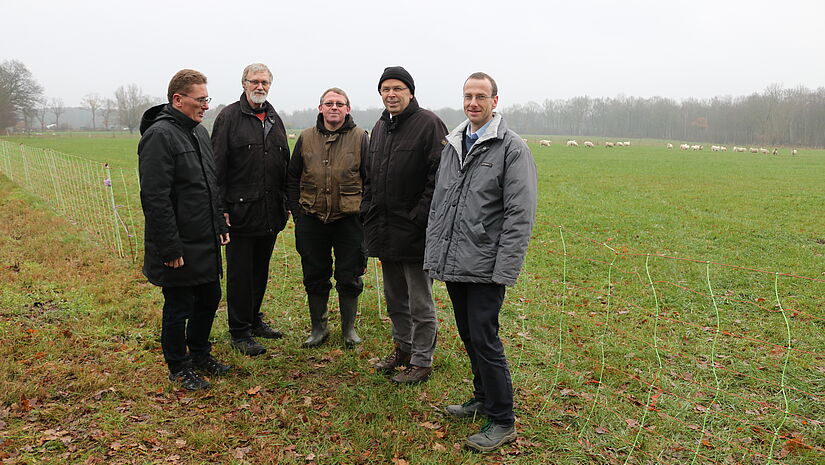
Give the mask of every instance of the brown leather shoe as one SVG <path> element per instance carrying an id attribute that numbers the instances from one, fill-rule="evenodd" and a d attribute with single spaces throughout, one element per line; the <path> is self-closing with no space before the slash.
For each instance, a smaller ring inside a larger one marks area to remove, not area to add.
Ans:
<path id="1" fill-rule="evenodd" d="M 411 356 L 411 354 L 403 351 L 397 346 L 396 346 L 393 352 L 375 364 L 374 367 L 376 371 L 388 373 L 393 371 L 397 367 L 409 365 Z"/>
<path id="2" fill-rule="evenodd" d="M 432 367 L 424 367 L 413 365 L 409 365 L 404 371 L 391 378 L 391 381 L 397 384 L 412 384 L 424 382 L 429 378 L 432 372 Z"/>

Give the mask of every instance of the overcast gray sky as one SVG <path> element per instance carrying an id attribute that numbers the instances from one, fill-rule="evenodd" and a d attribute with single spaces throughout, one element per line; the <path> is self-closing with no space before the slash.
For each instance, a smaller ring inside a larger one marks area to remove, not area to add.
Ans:
<path id="1" fill-rule="evenodd" d="M 527 1 L 522 0 L 436 1 L 241 1 L 230 6 L 226 1 L 37 1 L 4 1 L 0 23 L 0 60 L 20 59 L 44 87 L 47 98 L 61 97 L 68 106 L 76 106 L 88 92 L 110 97 L 120 84 L 136 83 L 149 95 L 163 97 L 170 77 L 180 68 L 194 68 L 207 74 L 213 105 L 235 101 L 241 93 L 240 74 L 245 65 L 259 61 L 269 65 L 275 76 L 269 100 L 281 111 L 316 107 L 320 92 L 333 85 L 346 89 L 355 108 L 381 106 L 376 83 L 385 66 L 402 65 L 413 74 L 419 103 L 428 108 L 460 107 L 463 79 L 473 71 L 485 71 L 498 80 L 501 106 L 575 96 L 663 96 L 677 98 L 749 94 L 771 85 L 825 87 L 825 0 L 714 0 L 670 1 L 629 0 Z"/>

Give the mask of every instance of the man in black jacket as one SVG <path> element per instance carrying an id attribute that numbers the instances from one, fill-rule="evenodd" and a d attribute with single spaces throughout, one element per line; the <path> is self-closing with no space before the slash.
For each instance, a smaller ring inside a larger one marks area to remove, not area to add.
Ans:
<path id="1" fill-rule="evenodd" d="M 152 107 L 144 113 L 140 128 L 142 136 L 138 146 L 141 202 L 145 218 L 145 252 L 143 272 L 150 282 L 161 287 L 164 297 L 161 340 L 164 357 L 170 372 L 169 378 L 190 390 L 206 388 L 210 385 L 193 370 L 219 376 L 231 368 L 212 358 L 209 336 L 221 293 L 219 281 L 222 271 L 220 246 L 230 242 L 216 183 L 212 149 L 206 129 L 200 124 L 209 104 L 205 75 L 185 68 L 174 75 L 168 86 L 168 103 Z"/>
<path id="2" fill-rule="evenodd" d="M 286 173 L 289 157 L 288 143 L 283 122 L 273 107 L 266 99 L 272 80 L 272 74 L 264 64 L 256 63 L 245 67 L 242 76 L 243 93 L 238 101 L 223 109 L 214 123 L 212 137 L 219 190 L 224 201 L 225 217 L 234 241 L 226 249 L 227 267 L 227 300 L 229 328 L 232 346 L 242 353 L 253 356 L 264 353 L 267 349 L 255 340 L 253 336 L 274 339 L 281 338 L 283 334 L 274 330 L 264 321 L 261 307 L 268 279 L 269 265 L 277 235 L 285 226 L 287 219 L 286 194 Z"/>
<path id="3" fill-rule="evenodd" d="M 402 366 L 406 369 L 392 377 L 394 383 L 418 383 L 428 379 L 432 371 L 432 360 L 436 342 L 437 324 L 432 294 L 432 280 L 423 269 L 425 234 L 438 165 L 447 132 L 445 125 L 433 112 L 420 108 L 414 96 L 415 84 L 410 74 L 403 67 L 387 67 L 379 80 L 378 89 L 386 109 L 371 131 L 370 149 L 366 164 L 367 175 L 364 181 L 364 197 L 361 207 L 368 255 L 381 258 L 387 310 L 392 322 L 392 334 L 396 349 L 374 366 L 380 372 L 391 373 Z"/>

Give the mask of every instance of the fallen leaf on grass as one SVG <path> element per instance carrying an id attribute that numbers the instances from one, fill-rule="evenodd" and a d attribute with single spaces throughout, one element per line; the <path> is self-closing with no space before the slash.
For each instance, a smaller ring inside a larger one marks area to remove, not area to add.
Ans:
<path id="1" fill-rule="evenodd" d="M 391 460 L 393 464 L 394 465 L 409 465 L 409 462 L 404 459 L 398 458 L 392 458 Z"/>
<path id="2" fill-rule="evenodd" d="M 640 426 L 639 422 L 634 419 L 626 419 L 624 420 L 626 423 L 628 428 L 635 428 Z"/>
<path id="3" fill-rule="evenodd" d="M 697 424 L 692 424 L 685 426 L 689 429 L 693 430 L 697 430 L 697 431 L 701 429 L 701 426 Z"/>
<path id="4" fill-rule="evenodd" d="M 251 447 L 241 447 L 243 448 L 238 448 L 234 449 L 232 453 L 233 457 L 239 459 L 243 459 L 245 455 L 251 451 Z"/>
<path id="5" fill-rule="evenodd" d="M 605 428 L 601 427 L 597 427 L 595 430 L 596 433 L 601 435 L 602 434 L 607 434 L 608 432 Z"/>
<path id="6" fill-rule="evenodd" d="M 437 423 L 435 423 L 427 421 L 427 422 L 420 423 L 419 426 L 430 429 L 435 430 L 439 429 L 442 426 Z"/>
<path id="7" fill-rule="evenodd" d="M 314 461 L 316 456 L 312 452 L 305 457 L 305 461 L 310 462 L 310 461 Z"/>
<path id="8" fill-rule="evenodd" d="M 257 385 L 259 386 L 256 386 L 247 390 L 246 393 L 251 396 L 255 396 L 256 395 L 261 391 L 262 387 L 263 386 Z"/>

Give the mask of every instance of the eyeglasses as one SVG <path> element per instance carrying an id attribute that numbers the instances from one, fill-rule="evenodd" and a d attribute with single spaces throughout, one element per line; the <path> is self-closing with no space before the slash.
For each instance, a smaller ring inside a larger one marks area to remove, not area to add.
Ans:
<path id="1" fill-rule="evenodd" d="M 271 82 L 266 80 L 261 81 L 257 80 L 251 80 L 245 79 L 245 83 L 246 82 L 250 84 L 254 87 L 261 85 L 264 87 L 269 87 L 271 84 Z"/>
<path id="2" fill-rule="evenodd" d="M 206 97 L 194 98 L 188 95 L 184 94 L 180 94 L 180 95 L 191 98 L 192 99 L 202 106 L 207 105 L 212 101 L 212 97 Z"/>
<path id="3" fill-rule="evenodd" d="M 348 106 L 348 104 L 347 103 L 339 102 L 323 102 L 323 105 L 327 107 L 328 108 L 332 108 L 333 106 L 338 108 L 342 108 Z"/>
<path id="4" fill-rule="evenodd" d="M 483 95 L 474 95 L 464 94 L 463 98 L 465 102 L 471 102 L 474 98 L 479 104 L 483 104 L 486 100 L 493 98 L 491 96 Z"/>
<path id="5" fill-rule="evenodd" d="M 389 94 L 392 90 L 392 92 L 397 94 L 403 91 L 408 89 L 408 87 L 383 87 L 379 90 L 382 95 L 386 95 Z"/>

